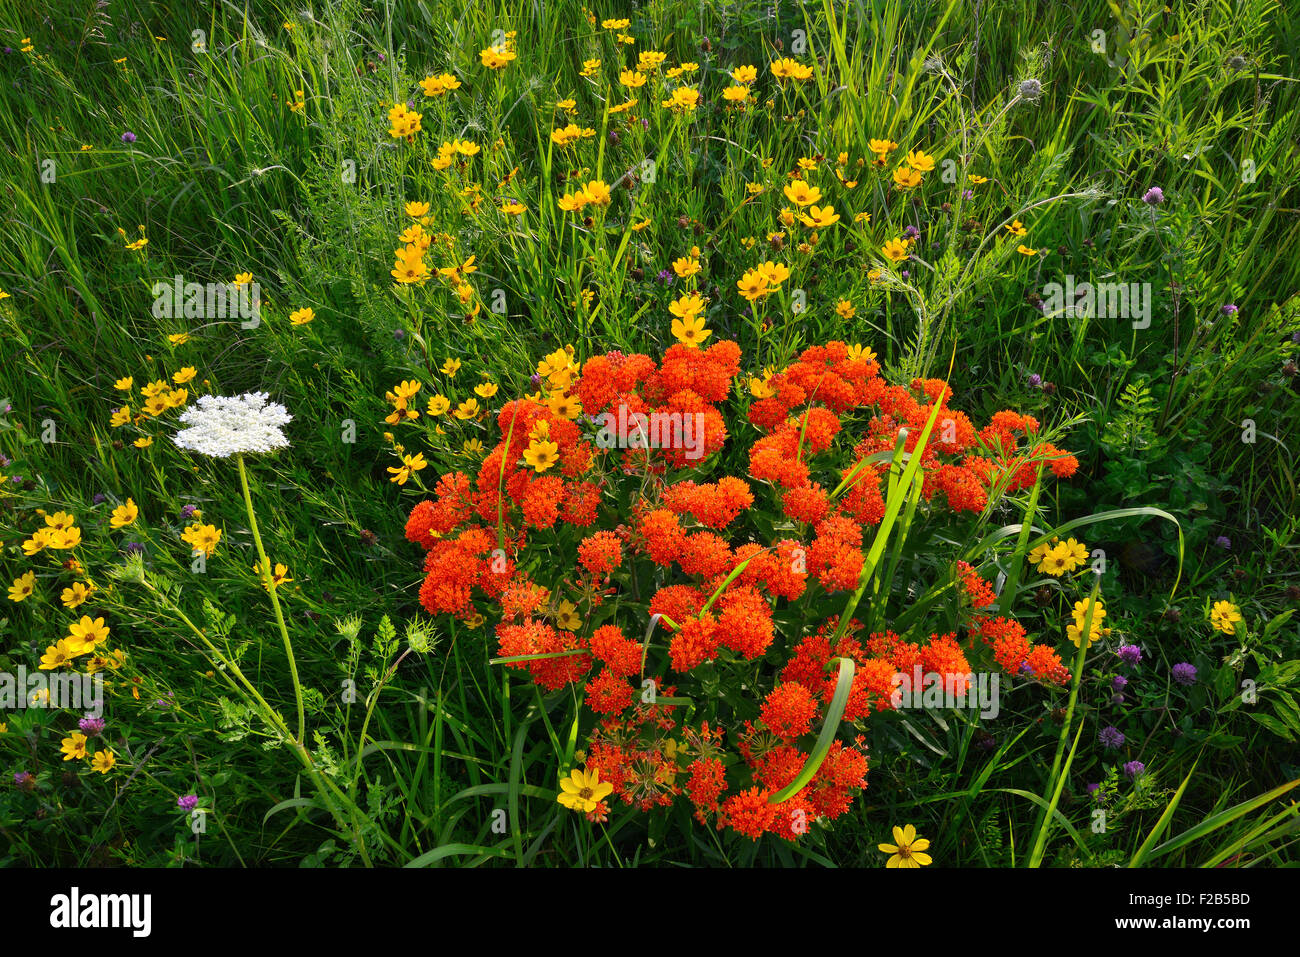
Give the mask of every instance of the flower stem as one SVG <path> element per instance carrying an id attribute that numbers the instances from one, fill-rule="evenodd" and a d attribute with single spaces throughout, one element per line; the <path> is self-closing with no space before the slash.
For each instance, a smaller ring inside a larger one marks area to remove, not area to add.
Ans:
<path id="1" fill-rule="evenodd" d="M 305 718 L 302 688 L 289 635 L 277 594 L 270 565 L 262 542 L 255 515 L 244 462 L 243 455 L 239 454 L 236 459 L 244 499 L 254 542 L 259 558 L 259 567 L 270 596 L 287 657 L 294 689 L 298 723 L 296 742 L 301 746 L 305 744 Z"/>

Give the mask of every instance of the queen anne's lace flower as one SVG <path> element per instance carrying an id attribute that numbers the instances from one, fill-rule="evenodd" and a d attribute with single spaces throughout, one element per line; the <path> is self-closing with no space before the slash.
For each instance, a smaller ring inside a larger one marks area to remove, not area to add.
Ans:
<path id="1" fill-rule="evenodd" d="M 205 395 L 198 398 L 196 407 L 189 408 L 178 420 L 189 427 L 177 432 L 173 440 L 178 447 L 217 458 L 223 458 L 242 453 L 267 452 L 288 447 L 289 443 L 280 428 L 293 419 L 283 405 L 267 402 L 268 393 L 248 393 L 237 397 Z"/>

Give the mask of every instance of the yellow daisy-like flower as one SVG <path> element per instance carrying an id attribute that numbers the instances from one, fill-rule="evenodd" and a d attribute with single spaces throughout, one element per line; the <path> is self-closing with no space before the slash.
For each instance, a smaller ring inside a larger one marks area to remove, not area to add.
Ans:
<path id="1" fill-rule="evenodd" d="M 69 635 L 64 639 L 71 654 L 75 656 L 94 651 L 97 646 L 107 640 L 110 629 L 106 626 L 103 617 L 92 619 L 88 616 L 83 616 L 79 621 L 69 626 Z"/>
<path id="2" fill-rule="evenodd" d="M 856 310 L 851 301 L 843 299 L 837 302 L 835 309 L 836 313 L 842 318 L 847 320 L 853 318 Z"/>
<path id="3" fill-rule="evenodd" d="M 1235 630 L 1235 623 L 1244 620 L 1238 606 L 1229 601 L 1222 600 L 1214 603 L 1210 612 L 1210 622 L 1215 629 L 1225 634 L 1233 634 Z"/>
<path id="4" fill-rule="evenodd" d="M 461 361 L 456 359 L 449 358 L 444 361 L 441 367 L 441 371 L 446 375 L 450 377 L 454 377 L 461 366 Z"/>
<path id="5" fill-rule="evenodd" d="M 426 413 L 431 416 L 438 416 L 446 413 L 450 407 L 450 400 L 444 395 L 439 394 L 430 398 L 429 402 L 426 409 Z"/>
<path id="6" fill-rule="evenodd" d="M 922 177 L 921 173 L 904 164 L 896 169 L 893 174 L 893 179 L 897 188 L 901 190 L 910 189 L 920 185 L 922 181 Z"/>
<path id="7" fill-rule="evenodd" d="M 63 761 L 86 758 L 87 754 L 86 750 L 87 736 L 80 732 L 72 732 L 69 737 L 62 739 L 61 746 L 61 752 L 64 756 Z"/>
<path id="8" fill-rule="evenodd" d="M 935 167 L 934 157 L 919 150 L 909 151 L 906 157 L 906 162 L 909 167 L 921 173 L 933 171 Z"/>
<path id="9" fill-rule="evenodd" d="M 133 386 L 133 377 L 128 376 L 115 381 L 114 386 L 115 389 L 123 391 L 130 391 Z"/>
<path id="10" fill-rule="evenodd" d="M 48 646 L 40 659 L 38 670 L 52 670 L 62 667 L 71 663 L 75 657 L 65 638 L 60 640 L 53 645 Z"/>
<path id="11" fill-rule="evenodd" d="M 181 535 L 182 540 L 191 546 L 191 552 L 201 552 L 207 557 L 211 557 L 221 537 L 222 532 L 213 525 L 196 522 L 185 529 Z"/>
<path id="12" fill-rule="evenodd" d="M 881 251 L 884 256 L 891 261 L 897 263 L 905 261 L 909 255 L 907 245 L 899 238 L 892 238 L 883 245 Z"/>
<path id="13" fill-rule="evenodd" d="M 1039 564 L 1039 569 L 1047 574 L 1058 577 L 1068 572 L 1072 566 L 1072 554 L 1070 549 L 1066 548 L 1064 544 L 1058 544 L 1048 551 Z"/>
<path id="14" fill-rule="evenodd" d="M 137 438 L 133 443 L 134 447 L 141 449 L 147 448 L 153 444 L 153 440 L 152 437 L 143 437 L 141 438 Z"/>
<path id="15" fill-rule="evenodd" d="M 35 572 L 30 570 L 18 577 L 9 588 L 9 598 L 15 602 L 22 602 L 33 594 L 35 582 Z"/>
<path id="16" fill-rule="evenodd" d="M 534 440 L 530 443 L 523 456 L 526 463 L 538 473 L 543 472 L 558 463 L 558 444 L 554 442 Z"/>
<path id="17" fill-rule="evenodd" d="M 309 323 L 314 320 L 315 316 L 313 308 L 305 307 L 295 310 L 290 313 L 289 319 L 292 325 L 303 325 Z"/>
<path id="18" fill-rule="evenodd" d="M 802 179 L 795 179 L 784 187 L 783 191 L 787 199 L 799 206 L 810 206 L 820 201 L 822 197 L 822 193 L 818 187 L 812 186 Z"/>
<path id="19" fill-rule="evenodd" d="M 404 209 L 407 216 L 414 219 L 419 219 L 427 215 L 430 210 L 430 204 L 426 202 L 416 201 L 411 201 L 406 203 Z"/>
<path id="20" fill-rule="evenodd" d="M 705 320 L 703 316 L 695 316 L 683 319 L 673 319 L 671 327 L 672 335 L 681 343 L 691 348 L 696 348 L 712 335 L 712 331 L 705 328 Z"/>
<path id="21" fill-rule="evenodd" d="M 496 384 L 491 382 L 484 382 L 476 386 L 474 390 L 477 395 L 485 399 L 492 399 L 497 393 L 500 387 Z"/>
<path id="22" fill-rule="evenodd" d="M 105 749 L 97 751 L 92 760 L 92 769 L 102 774 L 107 774 L 115 767 L 116 760 L 114 752 L 110 749 Z"/>
<path id="23" fill-rule="evenodd" d="M 582 770 L 574 768 L 569 778 L 561 779 L 561 792 L 557 797 L 558 802 L 567 808 L 584 814 L 595 811 L 599 803 L 613 791 L 612 783 L 600 781 L 598 772 Z"/>
<path id="24" fill-rule="evenodd" d="M 96 591 L 96 586 L 92 583 L 75 582 L 61 592 L 61 601 L 66 608 L 73 609 L 78 608 L 88 600 L 92 593 Z"/>
<path id="25" fill-rule="evenodd" d="M 390 467 L 386 470 L 392 474 L 391 482 L 401 485 L 405 484 L 413 474 L 426 467 L 428 463 L 424 459 L 421 452 L 414 455 L 403 455 L 402 459 L 403 465 L 399 468 Z"/>
<path id="26" fill-rule="evenodd" d="M 576 604 L 562 599 L 557 606 L 555 616 L 556 626 L 562 630 L 575 631 L 582 625 L 582 619 L 577 613 Z"/>
<path id="27" fill-rule="evenodd" d="M 454 414 L 456 418 L 463 421 L 475 418 L 480 414 L 480 408 L 477 399 L 471 397 L 458 405 L 455 410 Z"/>
<path id="28" fill-rule="evenodd" d="M 672 315 L 682 320 L 693 320 L 703 312 L 705 307 L 704 300 L 697 294 L 688 294 L 680 297 L 669 305 L 669 310 Z"/>
<path id="29" fill-rule="evenodd" d="M 929 839 L 918 838 L 915 827 L 910 824 L 904 827 L 894 826 L 892 830 L 895 844 L 882 843 L 878 844 L 878 850 L 891 856 L 886 864 L 886 868 L 916 868 L 933 863 L 930 855 L 924 852 L 930 848 Z"/>
<path id="30" fill-rule="evenodd" d="M 190 341 L 191 336 L 187 333 L 180 333 L 167 336 L 169 343 L 173 346 L 177 346 L 185 344 Z"/>

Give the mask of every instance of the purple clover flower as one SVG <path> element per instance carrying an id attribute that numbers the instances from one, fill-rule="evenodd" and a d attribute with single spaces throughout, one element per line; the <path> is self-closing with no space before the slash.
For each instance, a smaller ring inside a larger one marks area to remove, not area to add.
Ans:
<path id="1" fill-rule="evenodd" d="M 1230 303 L 1222 306 L 1221 311 L 1224 316 L 1232 316 L 1237 314 L 1239 310 L 1237 305 Z"/>
<path id="2" fill-rule="evenodd" d="M 92 499 L 92 505 L 97 505 L 101 504 L 107 500 L 106 496 L 102 493 L 96 493 Z"/>
<path id="3" fill-rule="evenodd" d="M 1185 662 L 1181 662 L 1174 665 L 1172 669 L 1172 676 L 1175 682 L 1182 685 L 1187 686 L 1194 684 L 1197 678 L 1197 669 L 1189 663 Z"/>
<path id="4" fill-rule="evenodd" d="M 1141 761 L 1134 760 L 1123 764 L 1123 771 L 1132 779 L 1136 779 L 1146 771 L 1145 766 Z"/>
<path id="5" fill-rule="evenodd" d="M 1141 660 L 1142 655 L 1139 647 L 1135 645 L 1123 645 L 1118 650 L 1119 657 L 1127 664 L 1131 666 L 1137 665 Z"/>
<path id="6" fill-rule="evenodd" d="M 180 517 L 187 520 L 190 519 L 197 510 L 196 506 L 187 503 L 180 511 Z"/>
<path id="7" fill-rule="evenodd" d="M 103 732 L 105 725 L 105 719 L 87 716 L 79 720 L 79 727 L 82 732 L 88 736 L 97 736 Z"/>
<path id="8" fill-rule="evenodd" d="M 1037 373 L 1031 373 L 1028 378 L 1028 383 L 1030 387 L 1036 388 L 1040 387 L 1042 380 L 1041 375 Z"/>
<path id="9" fill-rule="evenodd" d="M 1101 729 L 1098 735 L 1099 742 L 1105 747 L 1111 749 L 1118 749 L 1124 744 L 1126 739 L 1124 734 L 1117 728 L 1113 726 L 1108 726 Z"/>
<path id="10" fill-rule="evenodd" d="M 1232 545 L 1231 540 L 1229 537 L 1221 535 L 1216 538 L 1215 543 L 1216 546 L 1225 550 L 1230 550 Z"/>
<path id="11" fill-rule="evenodd" d="M 1143 201 L 1149 205 L 1158 205 L 1164 202 L 1165 197 L 1161 188 L 1157 186 L 1153 186 L 1146 191 L 1142 198 Z"/>
<path id="12" fill-rule="evenodd" d="M 145 550 L 143 543 L 135 542 L 129 542 L 124 545 L 124 551 L 129 554 L 142 554 Z"/>
<path id="13" fill-rule="evenodd" d="M 137 137 L 133 132 L 127 131 L 121 135 L 121 141 L 125 144 L 130 144 L 136 142 Z"/>
<path id="14" fill-rule="evenodd" d="M 1115 675 L 1112 680 L 1112 687 L 1114 691 L 1121 692 L 1125 689 L 1128 683 L 1128 679 L 1119 675 Z"/>
<path id="15" fill-rule="evenodd" d="M 192 811 L 198 805 L 198 796 L 190 794 L 182 796 L 177 799 L 177 806 L 182 810 L 186 812 Z"/>

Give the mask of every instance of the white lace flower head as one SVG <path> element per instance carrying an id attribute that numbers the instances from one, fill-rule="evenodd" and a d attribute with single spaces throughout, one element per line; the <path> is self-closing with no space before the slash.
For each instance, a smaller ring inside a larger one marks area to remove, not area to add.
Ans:
<path id="1" fill-rule="evenodd" d="M 178 420 L 187 426 L 172 438 L 178 447 L 216 458 L 223 458 L 242 453 L 268 452 L 288 447 L 289 443 L 280 428 L 292 420 L 284 405 L 268 402 L 268 393 L 248 393 L 237 397 L 205 395 L 198 398 L 197 405 L 186 410 Z"/>

